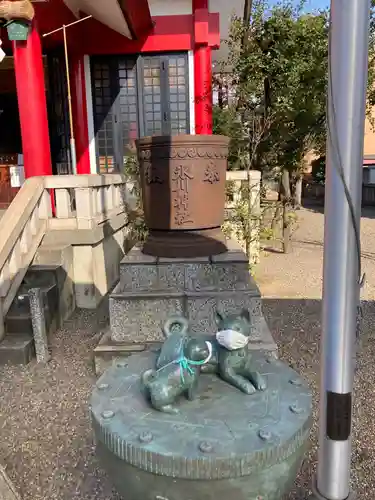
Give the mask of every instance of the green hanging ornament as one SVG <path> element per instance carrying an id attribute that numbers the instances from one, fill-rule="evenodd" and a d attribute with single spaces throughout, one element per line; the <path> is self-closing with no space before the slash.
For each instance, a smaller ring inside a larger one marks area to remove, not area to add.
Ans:
<path id="1" fill-rule="evenodd" d="M 5 25 L 8 33 L 8 37 L 10 41 L 26 41 L 30 30 L 30 23 L 24 20 L 12 20 Z"/>

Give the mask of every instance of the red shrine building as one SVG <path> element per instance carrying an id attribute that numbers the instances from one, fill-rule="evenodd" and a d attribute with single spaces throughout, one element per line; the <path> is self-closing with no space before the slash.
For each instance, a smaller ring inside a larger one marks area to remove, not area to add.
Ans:
<path id="1" fill-rule="evenodd" d="M 34 14 L 26 41 L 10 41 L 6 26 L 0 29 L 1 48 L 6 54 L 0 63 L 0 208 L 7 206 L 17 191 L 17 182 L 12 182 L 12 167 L 23 177 L 56 174 L 121 172 L 126 157 L 136 138 L 142 136 L 189 133 L 194 134 L 212 134 L 212 81 L 213 52 L 220 46 L 220 15 L 225 26 L 229 25 L 232 7 L 223 0 L 33 0 Z M 72 24 L 66 30 L 69 79 L 66 72 L 63 31 L 58 28 Z M 76 152 L 76 168 L 73 172 L 70 144 L 72 128 Z M 72 121 L 69 112 L 68 87 L 70 86 Z M 92 17 L 76 23 L 87 16 Z"/>

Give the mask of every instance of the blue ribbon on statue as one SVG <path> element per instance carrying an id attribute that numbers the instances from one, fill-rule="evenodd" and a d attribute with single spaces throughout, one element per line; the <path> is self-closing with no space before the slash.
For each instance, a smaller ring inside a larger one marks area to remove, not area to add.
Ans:
<path id="1" fill-rule="evenodd" d="M 205 360 L 199 361 L 194 361 L 187 358 L 186 356 L 182 355 L 178 359 L 174 361 L 174 363 L 179 365 L 180 369 L 180 374 L 182 384 L 183 383 L 185 383 L 185 377 L 184 372 L 186 371 L 191 375 L 195 374 L 194 373 L 192 366 L 201 366 L 207 363 L 210 359 L 212 355 L 212 345 L 211 343 L 207 341 L 206 343 L 208 347 L 209 351 L 209 354 Z"/>

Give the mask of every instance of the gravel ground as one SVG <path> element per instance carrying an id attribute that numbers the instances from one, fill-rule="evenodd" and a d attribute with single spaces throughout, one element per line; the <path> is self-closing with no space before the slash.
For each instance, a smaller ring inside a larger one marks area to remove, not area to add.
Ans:
<path id="1" fill-rule="evenodd" d="M 2 396 L 0 411 L 0 459 L 25 500 L 119 500 L 95 458 L 88 414 L 88 400 L 94 380 L 91 353 L 108 322 L 106 304 L 98 312 L 78 312 L 52 339 L 53 360 L 45 367 L 32 363 L 25 368 L 13 367 L 0 367 L 0 392 Z M 280 349 L 281 356 L 308 379 L 316 398 L 319 350 L 323 217 L 318 211 L 303 210 L 298 214 L 299 226 L 294 236 L 293 253 L 285 255 L 270 250 L 265 253 L 258 268 L 256 278 L 265 297 L 264 312 Z M 358 360 L 356 383 L 354 451 L 353 456 L 353 484 L 360 499 L 375 499 L 375 451 L 372 443 L 375 432 L 374 406 L 375 396 L 373 380 L 375 376 L 375 343 L 371 328 L 375 321 L 375 272 L 372 245 L 375 235 L 375 221 L 370 212 L 365 212 L 362 222 L 364 265 L 368 281 L 365 293 L 363 332 Z M 316 456 L 316 425 L 313 427 L 310 451 L 304 463 L 290 500 L 304 500 L 308 498 L 308 490 Z"/>
<path id="2" fill-rule="evenodd" d="M 95 380 L 92 365 L 92 351 L 107 323 L 106 304 L 98 312 L 78 311 L 52 339 L 52 361 L 45 367 L 32 363 L 25 368 L 13 367 L 0 368 L 0 392 L 1 396 L 0 417 L 0 458 L 11 479 L 20 492 L 24 500 L 118 500 L 119 498 L 112 490 L 110 483 L 96 461 L 93 444 L 88 411 L 88 403 L 90 392 Z"/>

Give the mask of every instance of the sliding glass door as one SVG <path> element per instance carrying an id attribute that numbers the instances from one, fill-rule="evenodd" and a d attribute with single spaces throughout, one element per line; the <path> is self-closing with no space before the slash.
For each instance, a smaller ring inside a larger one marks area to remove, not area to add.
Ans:
<path id="1" fill-rule="evenodd" d="M 102 172 L 120 171 L 126 156 L 134 147 L 136 137 L 188 133 L 190 129 L 189 111 L 188 62 L 187 54 L 140 55 L 136 57 L 119 56 L 93 57 L 91 62 L 92 72 L 94 120 L 99 169 Z"/>

